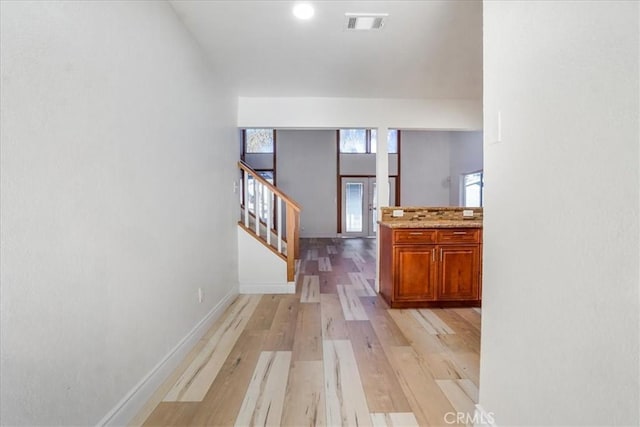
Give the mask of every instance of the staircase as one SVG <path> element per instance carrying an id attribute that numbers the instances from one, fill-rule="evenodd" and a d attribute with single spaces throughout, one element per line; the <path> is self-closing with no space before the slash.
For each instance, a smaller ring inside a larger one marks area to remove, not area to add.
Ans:
<path id="1" fill-rule="evenodd" d="M 241 217 L 238 223 L 239 227 L 259 242 L 275 256 L 286 263 L 286 279 L 288 283 L 294 282 L 296 261 L 299 257 L 299 229 L 301 208 L 297 203 L 275 186 L 267 181 L 256 171 L 243 161 L 239 161 L 238 166 L 242 175 L 242 182 L 240 194 L 240 213 Z M 265 259 L 263 263 L 278 262 L 276 258 L 272 261 Z M 247 254 L 240 254 L 242 265 L 243 257 Z"/>

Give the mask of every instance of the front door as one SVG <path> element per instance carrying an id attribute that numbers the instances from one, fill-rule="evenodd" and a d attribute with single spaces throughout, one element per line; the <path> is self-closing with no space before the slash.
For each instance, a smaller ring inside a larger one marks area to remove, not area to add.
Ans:
<path id="1" fill-rule="evenodd" d="M 342 200 L 341 202 L 342 234 L 348 236 L 375 236 L 377 228 L 377 205 L 376 182 L 375 177 L 342 177 Z M 389 184 L 390 200 L 394 205 L 396 200 L 395 187 L 395 177 L 390 177 Z"/>

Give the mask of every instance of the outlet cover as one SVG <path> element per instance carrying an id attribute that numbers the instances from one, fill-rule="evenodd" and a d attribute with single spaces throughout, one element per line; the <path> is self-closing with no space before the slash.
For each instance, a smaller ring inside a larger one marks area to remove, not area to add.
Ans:
<path id="1" fill-rule="evenodd" d="M 392 212 L 392 217 L 403 217 L 404 215 L 404 211 L 401 209 L 394 209 Z"/>
<path id="2" fill-rule="evenodd" d="M 463 217 L 473 217 L 474 215 L 474 211 L 472 210 L 463 210 L 462 215 L 463 213 Z"/>

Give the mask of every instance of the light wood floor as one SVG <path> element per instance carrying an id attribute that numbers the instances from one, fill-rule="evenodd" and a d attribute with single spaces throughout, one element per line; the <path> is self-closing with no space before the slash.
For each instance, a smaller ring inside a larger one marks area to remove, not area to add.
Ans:
<path id="1" fill-rule="evenodd" d="M 137 419 L 147 426 L 229 426 L 270 425 L 305 426 L 322 425 L 381 426 L 450 425 L 458 411 L 473 414 L 478 397 L 480 333 L 480 311 L 476 309 L 391 309 L 373 290 L 375 271 L 375 239 L 303 239 L 296 295 L 241 295 L 209 331 L 174 374 L 156 394 L 157 405 L 152 401 Z"/>

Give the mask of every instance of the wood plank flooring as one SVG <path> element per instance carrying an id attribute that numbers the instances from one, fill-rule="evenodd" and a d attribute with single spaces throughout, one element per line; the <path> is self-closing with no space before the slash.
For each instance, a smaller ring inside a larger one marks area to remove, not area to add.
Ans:
<path id="1" fill-rule="evenodd" d="M 343 426 L 411 426 L 452 425 L 448 421 L 461 418 L 447 413 L 473 413 L 478 397 L 481 310 L 469 308 L 439 309 L 391 309 L 375 291 L 375 239 L 302 239 L 296 295 L 242 295 L 238 297 L 130 425 L 159 426 Z"/>

